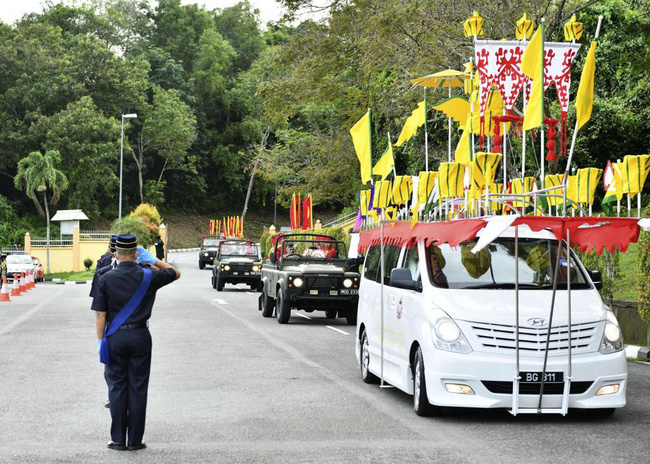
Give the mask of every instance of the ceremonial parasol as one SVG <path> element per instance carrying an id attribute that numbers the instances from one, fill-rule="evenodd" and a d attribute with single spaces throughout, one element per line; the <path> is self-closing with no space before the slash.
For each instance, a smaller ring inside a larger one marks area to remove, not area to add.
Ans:
<path id="1" fill-rule="evenodd" d="M 425 109 L 427 102 L 426 94 L 427 88 L 448 88 L 448 97 L 451 98 L 451 89 L 454 87 L 464 87 L 465 80 L 470 79 L 470 74 L 452 69 L 449 69 L 411 80 L 411 84 L 424 87 L 424 91 Z M 448 120 L 448 162 L 451 162 L 451 116 Z M 428 139 L 426 121 L 425 117 L 425 156 L 428 164 Z"/>

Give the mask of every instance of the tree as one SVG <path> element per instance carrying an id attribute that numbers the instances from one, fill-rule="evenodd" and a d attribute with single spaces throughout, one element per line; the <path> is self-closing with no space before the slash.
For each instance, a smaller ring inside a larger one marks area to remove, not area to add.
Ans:
<path id="1" fill-rule="evenodd" d="M 64 173 L 55 167 L 61 162 L 61 157 L 58 151 L 54 150 L 49 150 L 44 155 L 38 151 L 32 152 L 26 157 L 20 160 L 18 164 L 18 172 L 14 179 L 14 184 L 17 189 L 24 190 L 28 196 L 36 195 L 38 192 L 41 196 L 46 214 L 47 228 L 46 237 L 46 271 L 50 274 L 50 259 L 49 255 L 50 247 L 50 222 L 49 205 L 53 205 L 57 203 L 60 198 L 60 193 L 67 188 L 68 182 Z M 50 191 L 51 195 L 48 200 L 48 191 Z"/>

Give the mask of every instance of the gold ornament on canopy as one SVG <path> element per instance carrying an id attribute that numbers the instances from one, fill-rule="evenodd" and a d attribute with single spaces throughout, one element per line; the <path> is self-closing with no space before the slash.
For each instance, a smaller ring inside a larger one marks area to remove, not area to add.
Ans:
<path id="1" fill-rule="evenodd" d="M 479 35 L 484 35 L 483 26 L 484 21 L 477 11 L 474 11 L 473 16 L 469 17 L 464 23 L 464 32 L 466 37 L 478 36 Z"/>
<path id="2" fill-rule="evenodd" d="M 526 40 L 531 37 L 534 31 L 534 24 L 532 20 L 528 20 L 525 12 L 522 17 L 516 22 L 516 29 L 515 34 L 517 40 Z"/>
<path id="3" fill-rule="evenodd" d="M 574 14 L 570 19 L 564 26 L 564 33 L 565 41 L 569 41 L 578 40 L 582 37 L 583 33 L 583 24 L 576 21 L 576 15 Z"/>

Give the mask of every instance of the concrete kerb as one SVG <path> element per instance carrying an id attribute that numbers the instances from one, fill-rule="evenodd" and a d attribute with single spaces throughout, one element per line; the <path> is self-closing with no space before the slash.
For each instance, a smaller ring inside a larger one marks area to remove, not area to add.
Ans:
<path id="1" fill-rule="evenodd" d="M 167 250 L 168 253 L 181 252 L 195 251 L 199 251 L 201 249 L 197 247 L 195 248 L 187 248 L 175 249 L 171 249 Z"/>
<path id="2" fill-rule="evenodd" d="M 637 346 L 633 345 L 626 345 L 625 350 L 627 359 L 642 359 L 650 362 L 650 348 Z"/>

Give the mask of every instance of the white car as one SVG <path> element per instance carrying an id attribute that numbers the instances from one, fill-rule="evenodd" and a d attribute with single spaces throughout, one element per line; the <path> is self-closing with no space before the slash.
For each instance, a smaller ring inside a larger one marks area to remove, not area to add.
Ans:
<path id="1" fill-rule="evenodd" d="M 567 408 L 591 409 L 607 416 L 626 404 L 627 366 L 620 328 L 614 314 L 603 302 L 597 290 L 602 284 L 599 272 L 586 270 L 574 254 L 568 266 L 564 245 L 558 261 L 558 241 L 549 230 L 533 231 L 527 226 L 519 226 L 518 249 L 519 322 L 518 345 L 515 312 L 515 277 L 514 228 L 509 228 L 479 253 L 470 252 L 477 239 L 453 248 L 446 244 L 427 246 L 422 238 L 411 247 L 384 246 L 385 266 L 384 285 L 381 289 L 380 245 L 370 246 L 366 256 L 359 295 L 356 353 L 363 380 L 368 383 L 377 382 L 378 378 L 414 396 L 414 409 L 418 415 L 436 414 L 443 407 L 504 408 L 520 413 L 566 413 Z M 556 261 L 559 262 L 554 314 L 549 333 L 549 318 Z M 567 269 L 571 275 L 571 334 L 569 338 Z M 540 399 L 541 372 L 545 372 L 542 405 Z M 571 390 L 564 391 L 565 382 Z"/>
<path id="2" fill-rule="evenodd" d="M 21 271 L 26 273 L 34 269 L 34 264 L 32 258 L 29 254 L 11 254 L 6 257 L 7 269 L 7 278 L 12 280 L 15 273 L 19 278 Z"/>

